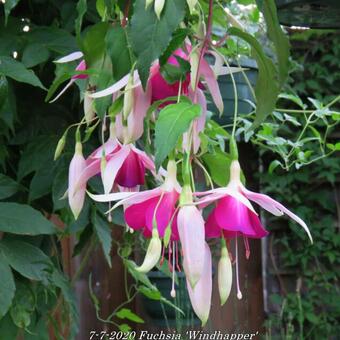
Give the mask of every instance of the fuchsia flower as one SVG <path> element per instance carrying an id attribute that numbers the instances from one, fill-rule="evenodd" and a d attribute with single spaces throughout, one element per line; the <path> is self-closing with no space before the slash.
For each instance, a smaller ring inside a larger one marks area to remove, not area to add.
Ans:
<path id="1" fill-rule="evenodd" d="M 249 191 L 245 188 L 240 179 L 241 170 L 238 160 L 233 160 L 230 169 L 230 181 L 227 187 L 215 189 L 205 193 L 201 193 L 206 196 L 200 200 L 200 204 L 205 205 L 214 201 L 218 201 L 217 205 L 209 215 L 206 225 L 207 237 L 220 237 L 222 232 L 226 237 L 233 237 L 238 235 L 242 235 L 246 237 L 257 238 L 261 238 L 269 234 L 263 227 L 256 213 L 249 200 L 253 201 L 266 210 L 277 216 L 281 216 L 285 213 L 303 227 L 312 242 L 312 238 L 309 230 L 305 222 L 278 202 L 266 195 Z"/>
<path id="2" fill-rule="evenodd" d="M 78 79 L 87 79 L 89 75 L 85 74 L 81 74 L 81 73 L 72 76 L 70 81 L 67 84 L 55 98 L 51 101 L 49 102 L 51 103 L 55 101 L 60 98 L 61 95 L 65 93 L 68 88 Z M 73 61 L 74 61 L 83 57 L 83 53 L 81 52 L 74 52 L 70 54 L 55 61 L 57 63 L 67 63 Z M 86 64 L 85 60 L 82 60 L 77 66 L 75 70 L 76 71 L 85 71 L 86 69 Z"/>
<path id="3" fill-rule="evenodd" d="M 120 201 L 113 206 L 112 210 L 123 204 L 125 208 L 124 216 L 128 226 L 135 230 L 142 230 L 145 237 L 151 237 L 153 227 L 156 226 L 160 236 L 164 238 L 165 230 L 169 225 L 171 228 L 171 240 L 178 240 L 178 235 L 176 218 L 177 212 L 176 207 L 181 190 L 181 188 L 176 178 L 176 166 L 174 161 L 169 161 L 167 170 L 167 174 L 164 183 L 160 186 L 154 189 L 140 192 L 129 192 L 111 193 L 100 195 L 90 195 L 95 201 L 102 202 Z"/>

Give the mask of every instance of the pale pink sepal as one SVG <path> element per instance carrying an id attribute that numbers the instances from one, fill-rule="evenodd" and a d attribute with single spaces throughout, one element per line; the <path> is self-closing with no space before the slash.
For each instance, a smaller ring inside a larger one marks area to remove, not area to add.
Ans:
<path id="1" fill-rule="evenodd" d="M 220 112 L 221 113 L 223 112 L 223 108 L 224 108 L 222 97 L 220 91 L 217 80 L 213 71 L 206 60 L 202 58 L 200 67 L 200 71 L 204 78 L 207 84 L 210 93 L 211 93 L 213 101 Z"/>
<path id="2" fill-rule="evenodd" d="M 75 51 L 77 52 L 73 52 L 65 56 L 54 61 L 56 63 L 66 63 L 77 60 L 83 57 L 83 53 L 79 51 Z"/>
<path id="3" fill-rule="evenodd" d="M 285 207 L 280 203 L 270 197 L 266 195 L 252 192 L 244 188 L 243 191 L 246 196 L 251 200 L 255 202 L 261 206 L 261 207 L 275 215 L 278 216 L 285 214 L 287 215 L 301 225 L 302 227 L 306 232 L 312 244 L 313 240 L 309 229 L 305 222 L 299 217 Z"/>
<path id="4" fill-rule="evenodd" d="M 77 188 L 76 188 L 79 175 L 86 167 L 86 163 L 81 151 L 78 150 L 74 155 L 70 163 L 69 169 L 68 184 L 68 199 L 69 205 L 76 220 L 77 219 L 82 209 L 84 202 L 86 190 L 86 182 Z"/>
<path id="5" fill-rule="evenodd" d="M 103 97 L 114 94 L 115 93 L 120 90 L 125 86 L 126 86 L 129 80 L 131 74 L 127 74 L 122 78 L 111 86 L 103 90 L 91 94 L 89 95 L 93 98 L 98 98 Z M 138 75 L 138 71 L 136 70 L 133 75 L 134 79 L 134 86 L 138 86 L 140 83 L 139 77 Z"/>
<path id="6" fill-rule="evenodd" d="M 113 155 L 108 161 L 102 174 L 102 179 L 105 193 L 109 193 L 112 189 L 114 182 L 118 172 L 131 151 L 130 147 L 128 146 L 123 145 L 120 150 L 113 154 Z"/>
<path id="7" fill-rule="evenodd" d="M 194 311 L 201 321 L 202 323 L 202 327 L 205 325 L 209 317 L 210 310 L 211 306 L 212 290 L 212 260 L 211 253 L 209 247 L 206 242 L 204 245 L 204 263 L 201 277 L 194 288 L 192 288 L 190 283 L 187 279 L 187 287 L 191 303 Z"/>
<path id="8" fill-rule="evenodd" d="M 86 186 L 87 181 L 92 177 L 100 173 L 100 166 L 101 160 L 99 159 L 95 159 L 91 162 L 88 162 L 85 160 L 86 167 L 83 170 L 77 174 L 77 180 L 75 188 L 76 191 L 84 185 Z"/>
<path id="9" fill-rule="evenodd" d="M 177 219 L 178 230 L 182 247 L 185 266 L 185 270 L 186 276 L 193 288 L 196 285 L 202 274 L 204 262 L 205 232 L 204 221 L 201 212 L 194 206 L 188 206 L 180 207 Z"/>
<path id="10" fill-rule="evenodd" d="M 118 140 L 110 137 L 104 144 L 99 147 L 94 151 L 93 151 L 87 159 L 87 162 L 91 162 L 94 159 L 102 158 L 104 153 L 105 156 L 112 154 L 116 149 L 119 145 Z"/>

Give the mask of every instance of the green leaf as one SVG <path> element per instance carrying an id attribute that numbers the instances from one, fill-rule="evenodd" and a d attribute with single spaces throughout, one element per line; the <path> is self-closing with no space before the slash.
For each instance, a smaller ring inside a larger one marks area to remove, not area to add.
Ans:
<path id="1" fill-rule="evenodd" d="M 134 60 L 132 53 L 129 46 L 128 37 L 126 30 L 120 26 L 111 26 L 108 31 L 105 37 L 105 41 L 108 54 L 110 56 L 112 63 L 113 75 L 116 80 L 120 79 L 124 76 L 129 73 L 132 67 Z"/>
<path id="2" fill-rule="evenodd" d="M 230 168 L 231 160 L 229 155 L 221 152 L 217 152 L 213 154 L 208 153 L 203 155 L 202 159 L 208 168 L 212 179 L 216 184 L 223 187 L 227 185 L 229 181 L 230 175 Z"/>
<path id="3" fill-rule="evenodd" d="M 77 37 L 80 37 L 81 29 L 83 18 L 87 10 L 87 0 L 79 0 L 76 7 L 78 15 L 75 21 L 75 30 Z"/>
<path id="4" fill-rule="evenodd" d="M 27 328 L 31 323 L 31 318 L 35 308 L 36 302 L 35 296 L 33 291 L 29 284 L 18 281 L 17 287 L 15 295 L 12 306 L 10 310 L 10 314 L 14 323 L 20 328 Z"/>
<path id="5" fill-rule="evenodd" d="M 0 256 L 0 271 L 1 275 L 0 286 L 0 320 L 6 314 L 10 307 L 15 293 L 15 284 L 12 272 L 6 260 L 2 254 Z"/>
<path id="6" fill-rule="evenodd" d="M 251 45 L 252 51 L 252 55 L 256 60 L 259 72 L 255 88 L 256 104 L 256 117 L 254 122 L 252 128 L 259 126 L 266 118 L 269 114 L 273 113 L 279 92 L 279 87 L 277 79 L 277 71 L 271 59 L 266 56 L 261 45 L 254 37 L 247 33 L 242 31 L 235 27 L 229 28 L 229 34 L 239 37 Z"/>
<path id="7" fill-rule="evenodd" d="M 178 28 L 173 34 L 172 39 L 164 52 L 159 59 L 159 62 L 161 66 L 165 64 L 174 51 L 180 47 L 189 33 L 190 31 L 187 29 L 182 28 Z"/>
<path id="8" fill-rule="evenodd" d="M 45 90 L 45 88 L 38 78 L 32 70 L 28 70 L 22 63 L 10 57 L 4 56 L 0 56 L 0 74 L 4 75 L 13 79 L 17 81 L 29 84 L 40 88 Z"/>
<path id="9" fill-rule="evenodd" d="M 155 290 L 156 288 L 150 281 L 146 274 L 139 272 L 135 270 L 136 266 L 136 265 L 133 261 L 124 259 L 124 264 L 133 278 L 138 282 L 139 282 L 143 283 L 146 287 L 152 290 Z"/>
<path id="10" fill-rule="evenodd" d="M 105 41 L 104 39 L 106 35 L 107 31 L 109 27 L 108 23 L 102 22 L 89 27 L 90 28 L 86 33 L 81 43 L 82 49 L 86 62 L 87 68 L 97 68 L 101 69 L 103 65 L 102 64 L 103 59 L 105 51 Z"/>
<path id="11" fill-rule="evenodd" d="M 20 187 L 19 184 L 9 177 L 2 174 L 0 174 L 0 199 L 4 199 L 10 197 L 16 193 L 17 192 L 18 192 Z"/>
<path id="12" fill-rule="evenodd" d="M 4 3 L 5 22 L 5 26 L 7 26 L 8 18 L 8 17 L 10 13 L 16 6 L 19 2 L 21 0 L 6 0 Z"/>
<path id="13" fill-rule="evenodd" d="M 280 93 L 279 98 L 282 98 L 287 99 L 292 101 L 296 104 L 304 110 L 306 105 L 302 102 L 301 98 L 295 95 L 286 93 Z"/>
<path id="14" fill-rule="evenodd" d="M 96 112 L 98 116 L 102 119 L 105 117 L 106 113 L 112 102 L 112 100 L 111 96 L 107 96 L 100 98 L 96 98 L 94 101 L 94 107 Z M 102 90 L 106 88 L 114 82 L 110 73 L 103 70 L 100 74 L 97 80 L 96 85 L 98 91 Z"/>
<path id="15" fill-rule="evenodd" d="M 282 167 L 282 163 L 278 160 L 275 160 L 271 162 L 268 169 L 269 174 L 272 174 L 277 167 L 280 166 Z"/>
<path id="16" fill-rule="evenodd" d="M 277 59 L 278 65 L 278 75 L 280 87 L 283 86 L 288 76 L 289 68 L 289 64 L 290 46 L 288 37 L 283 31 L 278 20 L 277 12 L 275 2 L 274 0 L 267 0 L 263 2 L 263 6 L 261 10 L 264 16 L 267 28 L 267 32 L 269 39 L 273 42 L 276 52 Z"/>
<path id="17" fill-rule="evenodd" d="M 200 105 L 185 102 L 168 105 L 160 111 L 159 116 L 156 122 L 155 131 L 155 145 L 156 151 L 155 158 L 156 168 L 158 169 L 162 162 L 175 147 L 180 136 L 187 131 L 193 119 L 197 118 L 201 113 L 201 109 Z"/>
<path id="18" fill-rule="evenodd" d="M 27 205 L 15 203 L 3 202 L 5 203 L 0 203 L 0 231 L 16 234 L 29 235 L 50 234 L 54 234 L 57 230 L 51 222 L 44 218 L 42 214 L 38 211 Z"/>
<path id="19" fill-rule="evenodd" d="M 115 315 L 115 316 L 121 319 L 127 319 L 134 322 L 139 323 L 144 323 L 144 320 L 139 317 L 139 316 L 134 313 L 129 309 L 125 308 L 121 308 Z"/>
<path id="20" fill-rule="evenodd" d="M 46 136 L 41 135 L 28 144 L 25 148 L 19 162 L 18 172 L 17 174 L 19 181 L 27 175 L 44 167 L 49 166 L 53 161 L 53 151 L 57 143 L 57 137 L 49 135 L 50 136 Z"/>
<path id="21" fill-rule="evenodd" d="M 15 270 L 25 277 L 32 280 L 44 281 L 46 284 L 49 275 L 48 272 L 52 264 L 50 258 L 43 252 L 38 248 L 30 244 L 25 242 L 12 239 L 4 239 L 0 241 L 0 250 L 2 254 L 5 258 L 10 266 Z"/>
<path id="22" fill-rule="evenodd" d="M 165 50 L 172 38 L 172 34 L 184 18 L 186 3 L 182 0 L 167 0 L 165 3 L 160 20 L 158 19 L 152 5 L 145 9 L 145 1 L 141 0 L 137 0 L 135 3 L 133 15 L 131 19 L 131 24 L 130 35 L 132 48 L 137 58 L 137 66 L 140 78 L 144 88 L 145 88 L 148 77 L 149 77 L 150 67 L 153 61 L 157 59 Z"/>
<path id="23" fill-rule="evenodd" d="M 30 183 L 29 194 L 29 200 L 30 202 L 46 195 L 50 193 L 52 187 L 54 176 L 54 171 L 53 164 L 48 164 L 47 162 L 46 166 L 37 170 L 32 179 Z"/>
<path id="24" fill-rule="evenodd" d="M 111 229 L 107 220 L 105 220 L 94 210 L 93 214 L 92 215 L 92 221 L 94 228 L 95 231 L 100 242 L 101 243 L 104 255 L 111 269 L 111 255 L 110 255 L 112 243 Z"/>
<path id="25" fill-rule="evenodd" d="M 23 64 L 28 68 L 30 68 L 47 61 L 50 55 L 49 50 L 43 45 L 39 43 L 35 43 L 28 45 L 24 50 L 22 60 Z"/>
<path id="26" fill-rule="evenodd" d="M 0 75 L 0 112 L 7 99 L 8 91 L 8 83 L 6 77 L 2 75 Z"/>

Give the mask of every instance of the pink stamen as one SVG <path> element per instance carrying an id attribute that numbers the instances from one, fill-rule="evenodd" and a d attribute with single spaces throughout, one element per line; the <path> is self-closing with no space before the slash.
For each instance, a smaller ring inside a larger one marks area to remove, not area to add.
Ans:
<path id="1" fill-rule="evenodd" d="M 250 256 L 250 250 L 248 238 L 245 236 L 244 237 L 244 243 L 246 251 L 246 259 L 248 260 Z"/>
<path id="2" fill-rule="evenodd" d="M 237 236 L 235 239 L 235 248 L 236 266 L 236 275 L 237 293 L 237 297 L 239 300 L 242 299 L 242 293 L 240 289 L 239 282 L 239 274 L 238 257 L 238 253 Z"/>

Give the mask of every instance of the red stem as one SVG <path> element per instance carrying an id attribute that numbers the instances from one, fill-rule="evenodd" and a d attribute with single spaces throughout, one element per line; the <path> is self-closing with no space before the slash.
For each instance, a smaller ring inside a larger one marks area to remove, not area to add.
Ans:
<path id="1" fill-rule="evenodd" d="M 128 15 L 130 8 L 131 4 L 131 0 L 128 0 L 124 10 L 124 16 L 122 20 L 121 25 L 123 28 L 127 25 L 127 21 Z"/>

